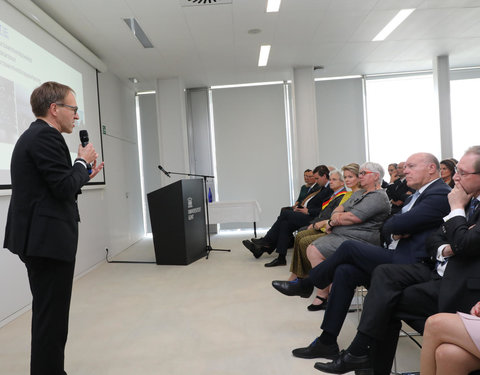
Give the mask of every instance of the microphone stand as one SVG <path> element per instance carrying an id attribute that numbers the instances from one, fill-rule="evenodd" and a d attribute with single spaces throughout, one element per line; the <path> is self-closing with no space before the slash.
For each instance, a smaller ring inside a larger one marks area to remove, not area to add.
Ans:
<path id="1" fill-rule="evenodd" d="M 211 251 L 219 251 L 230 252 L 230 249 L 213 249 L 211 246 L 210 234 L 210 230 L 209 213 L 208 206 L 209 200 L 208 202 L 207 185 L 207 178 L 214 178 L 214 176 L 196 174 L 188 173 L 173 172 L 169 172 L 165 170 L 159 165 L 158 167 L 166 176 L 170 177 L 170 174 L 197 177 L 202 177 L 203 179 L 204 190 L 205 198 L 205 206 L 207 222 L 207 240 L 206 253 L 207 251 L 206 259 L 208 259 Z"/>

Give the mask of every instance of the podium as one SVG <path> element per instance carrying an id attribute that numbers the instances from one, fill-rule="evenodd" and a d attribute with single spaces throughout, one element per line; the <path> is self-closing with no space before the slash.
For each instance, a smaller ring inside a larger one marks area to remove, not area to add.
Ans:
<path id="1" fill-rule="evenodd" d="M 187 265 L 207 255 L 205 211 L 205 200 L 202 179 L 183 179 L 152 192 L 147 195 L 156 260 L 157 265 Z"/>

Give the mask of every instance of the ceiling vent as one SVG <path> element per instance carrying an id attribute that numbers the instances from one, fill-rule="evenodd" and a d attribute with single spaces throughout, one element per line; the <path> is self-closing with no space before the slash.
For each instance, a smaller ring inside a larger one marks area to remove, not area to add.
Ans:
<path id="1" fill-rule="evenodd" d="M 182 7 L 197 6 L 213 5 L 226 4 L 230 4 L 234 1 L 232 0 L 179 0 Z"/>

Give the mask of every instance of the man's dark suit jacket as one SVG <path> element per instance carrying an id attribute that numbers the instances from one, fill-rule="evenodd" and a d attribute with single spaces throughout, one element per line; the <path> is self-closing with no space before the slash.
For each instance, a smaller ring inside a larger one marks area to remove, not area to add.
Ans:
<path id="1" fill-rule="evenodd" d="M 477 210 L 473 217 L 467 222 L 466 218 L 460 216 L 454 217 L 443 224 L 440 229 L 430 238 L 429 245 L 429 249 L 434 259 L 438 248 L 441 244 L 450 244 L 455 255 L 449 259 L 444 275 L 440 283 L 440 289 L 438 307 L 439 312 L 452 312 L 460 311 L 469 313 L 472 306 L 476 304 L 480 299 L 480 209 Z"/>
<path id="2" fill-rule="evenodd" d="M 314 184 L 309 187 L 308 187 L 305 185 L 302 186 L 298 197 L 296 201 L 296 203 L 297 201 L 300 205 L 306 197 L 310 194 L 320 189 L 320 187 L 318 184 L 314 183 Z"/>
<path id="3" fill-rule="evenodd" d="M 423 191 L 415 202 L 412 208 L 408 212 L 396 214 L 387 219 L 383 227 L 383 236 L 389 244 L 391 235 L 409 234 L 409 237 L 400 240 L 393 254 L 393 258 L 392 263 L 405 264 L 418 262 L 429 258 L 429 254 L 425 247 L 425 242 L 429 235 L 443 223 L 442 219 L 450 210 L 446 196 L 450 192 L 451 188 L 440 179 L 438 179 L 432 183 Z M 410 198 L 404 203 L 408 204 Z"/>
<path id="4" fill-rule="evenodd" d="M 389 198 L 396 201 L 400 200 L 404 202 L 408 197 L 407 191 L 408 192 L 414 192 L 415 190 L 408 187 L 405 179 L 402 181 L 401 179 L 397 179 L 391 184 L 386 188 L 386 192 Z"/>
<path id="5" fill-rule="evenodd" d="M 329 199 L 333 193 L 332 189 L 328 186 L 322 186 L 313 198 L 311 198 L 307 205 L 309 215 L 312 219 L 318 216 L 322 210 L 322 205 L 325 201 Z"/>
<path id="6" fill-rule="evenodd" d="M 17 142 L 11 159 L 12 194 L 8 214 L 5 234 L 4 247 L 21 256 L 30 256 L 51 258 L 64 261 L 74 262 L 77 248 L 79 215 L 76 199 L 81 187 L 90 179 L 85 167 L 79 163 L 72 164 L 70 153 L 63 137 L 59 131 L 49 125 L 43 120 L 37 119 L 21 136 Z"/>
<path id="7" fill-rule="evenodd" d="M 321 221 L 325 220 L 329 220 L 331 216 L 333 211 L 337 208 L 344 197 L 344 193 L 333 198 L 332 199 L 324 209 L 322 209 L 318 216 L 314 218 L 311 222 L 311 224 L 314 224 Z M 346 188 L 344 188 L 339 192 L 346 192 Z"/>
<path id="8" fill-rule="evenodd" d="M 393 184 L 390 184 L 386 189 L 386 193 L 391 200 L 396 201 L 401 200 L 399 201 L 405 202 L 410 195 L 409 193 L 413 193 L 415 190 L 408 187 L 405 178 L 403 181 L 400 179 L 396 179 Z M 402 206 L 397 206 L 392 204 L 392 215 L 401 211 Z"/>

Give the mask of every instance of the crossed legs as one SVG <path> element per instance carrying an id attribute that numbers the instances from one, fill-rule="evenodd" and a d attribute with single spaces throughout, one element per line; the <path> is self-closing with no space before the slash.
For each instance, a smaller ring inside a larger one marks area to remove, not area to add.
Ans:
<path id="1" fill-rule="evenodd" d="M 427 321 L 425 327 L 423 343 L 423 348 L 421 354 L 421 375 L 433 375 L 468 374 L 472 371 L 480 369 L 480 352 L 468 333 L 459 315 L 446 313 L 442 313 L 431 316 Z"/>

